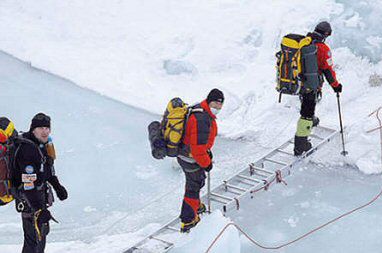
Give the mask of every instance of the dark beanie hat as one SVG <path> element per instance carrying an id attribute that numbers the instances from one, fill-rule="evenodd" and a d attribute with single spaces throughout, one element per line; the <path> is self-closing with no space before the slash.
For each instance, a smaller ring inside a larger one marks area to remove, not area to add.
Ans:
<path id="1" fill-rule="evenodd" d="M 209 103 L 215 101 L 215 102 L 219 102 L 223 103 L 224 101 L 224 96 L 223 92 L 216 88 L 211 90 L 207 97 L 207 103 Z"/>
<path id="2" fill-rule="evenodd" d="M 51 127 L 51 120 L 49 116 L 43 113 L 37 113 L 33 118 L 30 127 L 30 131 L 33 131 L 35 128 L 40 127 Z"/>
<path id="3" fill-rule="evenodd" d="M 331 35 L 332 31 L 332 29 L 330 23 L 326 21 L 323 21 L 316 25 L 316 26 L 314 31 L 326 37 Z"/>

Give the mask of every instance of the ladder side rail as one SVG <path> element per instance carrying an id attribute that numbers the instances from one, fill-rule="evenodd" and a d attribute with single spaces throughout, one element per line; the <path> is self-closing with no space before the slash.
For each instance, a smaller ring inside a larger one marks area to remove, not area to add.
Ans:
<path id="1" fill-rule="evenodd" d="M 339 131 L 334 129 L 333 129 L 319 125 L 314 128 L 325 130 L 323 131 L 327 131 L 333 133 Z"/>
<path id="2" fill-rule="evenodd" d="M 170 221 L 166 223 L 159 229 L 155 231 L 148 235 L 140 241 L 132 246 L 123 253 L 127 253 L 134 252 L 129 249 L 139 249 L 140 246 L 142 246 L 149 241 L 153 239 L 151 238 L 161 234 L 165 229 L 166 231 L 166 227 L 171 226 L 171 225 L 179 220 L 178 216 L 177 218 L 173 219 Z"/>
<path id="3" fill-rule="evenodd" d="M 264 183 L 260 183 L 254 186 L 249 188 L 239 196 L 235 198 L 240 201 L 241 200 L 244 198 L 248 197 L 251 193 L 251 191 L 254 191 L 259 189 L 264 186 L 267 182 L 271 182 L 276 176 L 276 173 L 273 174 L 268 176 L 264 181 Z M 222 209 L 224 215 L 228 214 L 230 210 L 236 210 L 236 201 L 234 200 L 229 202 L 225 205 L 225 209 L 223 206 L 223 211 Z"/>

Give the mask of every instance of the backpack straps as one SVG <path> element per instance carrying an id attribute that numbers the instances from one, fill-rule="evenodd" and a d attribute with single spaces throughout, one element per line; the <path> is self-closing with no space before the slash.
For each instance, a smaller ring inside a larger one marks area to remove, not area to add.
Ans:
<path id="1" fill-rule="evenodd" d="M 196 113 L 200 113 L 205 111 L 204 109 L 200 107 L 201 108 L 195 108 L 196 105 L 191 105 L 193 106 L 188 107 L 188 111 L 186 115 L 184 126 L 184 131 L 183 131 L 181 140 L 183 140 L 187 127 L 189 117 L 193 114 Z"/>
<path id="2" fill-rule="evenodd" d="M 205 111 L 204 109 L 200 107 L 201 108 L 195 108 L 195 105 L 190 107 L 189 106 L 185 121 L 185 125 L 184 129 L 186 129 L 186 126 L 189 118 L 192 114 L 197 113 L 201 113 Z"/>
<path id="3" fill-rule="evenodd" d="M 18 136 L 14 139 L 14 143 L 16 147 L 16 150 L 14 150 L 13 162 L 12 163 L 14 169 L 16 166 L 16 158 L 20 149 L 20 148 L 23 144 L 27 144 L 31 145 L 36 148 L 41 158 L 41 164 L 43 164 L 43 166 L 46 162 L 46 159 L 39 147 L 38 148 L 37 144 L 30 140 L 26 138 Z"/>
<path id="4" fill-rule="evenodd" d="M 206 111 L 202 108 L 191 108 L 190 113 L 189 111 L 189 115 L 190 115 L 197 112 L 202 112 Z"/>

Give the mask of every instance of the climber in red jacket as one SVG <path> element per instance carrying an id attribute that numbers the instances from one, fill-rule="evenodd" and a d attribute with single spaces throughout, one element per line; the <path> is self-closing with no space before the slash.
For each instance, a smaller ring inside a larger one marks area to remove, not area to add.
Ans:
<path id="1" fill-rule="evenodd" d="M 217 89 L 213 89 L 208 95 L 206 100 L 192 107 L 191 114 L 188 119 L 185 133 L 179 154 L 177 159 L 185 174 L 186 180 L 185 193 L 180 216 L 181 220 L 181 232 L 187 232 L 200 221 L 199 214 L 206 211 L 205 205 L 200 202 L 200 190 L 205 185 L 206 173 L 211 170 L 213 166 L 212 161 L 213 156 L 211 151 L 217 132 L 216 116 L 223 106 L 224 98 L 223 92 Z"/>

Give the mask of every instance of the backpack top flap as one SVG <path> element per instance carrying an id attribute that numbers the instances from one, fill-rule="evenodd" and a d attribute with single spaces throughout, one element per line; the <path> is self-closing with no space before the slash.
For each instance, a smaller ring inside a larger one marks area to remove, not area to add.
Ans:
<path id="1" fill-rule="evenodd" d="M 281 47 L 282 49 L 287 48 L 296 49 L 296 50 L 300 48 L 300 41 L 301 41 L 305 38 L 306 38 L 305 36 L 297 34 L 286 34 L 282 39 L 281 43 Z"/>
<path id="2" fill-rule="evenodd" d="M 165 113 L 164 113 L 161 125 L 162 131 L 163 136 L 166 143 L 167 155 L 171 157 L 175 157 L 178 152 L 178 146 L 181 141 L 183 135 L 186 117 L 187 117 L 188 109 L 187 104 L 183 102 L 180 98 L 173 98 L 168 104 Z"/>

